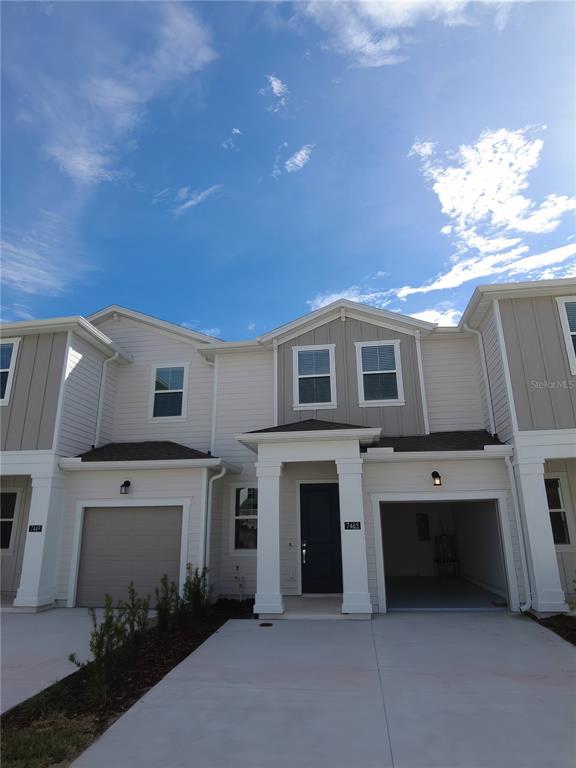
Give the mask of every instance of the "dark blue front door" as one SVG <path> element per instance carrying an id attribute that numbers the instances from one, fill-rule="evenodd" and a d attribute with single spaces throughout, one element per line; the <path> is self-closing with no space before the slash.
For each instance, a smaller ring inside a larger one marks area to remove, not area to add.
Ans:
<path id="1" fill-rule="evenodd" d="M 301 533 L 302 593 L 342 593 L 342 566 L 338 484 L 306 484 L 300 486 Z"/>

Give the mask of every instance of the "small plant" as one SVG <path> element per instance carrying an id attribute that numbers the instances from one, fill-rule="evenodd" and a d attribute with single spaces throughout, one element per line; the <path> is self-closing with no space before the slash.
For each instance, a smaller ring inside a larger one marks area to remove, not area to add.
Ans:
<path id="1" fill-rule="evenodd" d="M 134 582 L 131 582 L 128 589 L 128 598 L 126 602 L 119 602 L 119 608 L 120 618 L 124 623 L 127 639 L 133 648 L 137 646 L 147 628 L 150 603 L 150 597 L 149 595 L 144 598 L 139 597 L 134 586 Z"/>
<path id="2" fill-rule="evenodd" d="M 186 570 L 186 577 L 183 588 L 180 612 L 181 616 L 180 625 L 184 628 L 190 628 L 199 620 L 205 616 L 208 605 L 209 595 L 209 590 L 207 580 L 208 571 L 206 567 L 199 569 L 198 568 L 192 569 L 192 565 L 188 562 Z"/>
<path id="3" fill-rule="evenodd" d="M 169 581 L 168 577 L 165 573 L 161 578 L 160 588 L 155 588 L 156 600 L 157 622 L 158 632 L 165 633 L 169 631 L 174 627 L 175 620 L 181 610 L 180 599 L 177 588 L 174 582 Z"/>

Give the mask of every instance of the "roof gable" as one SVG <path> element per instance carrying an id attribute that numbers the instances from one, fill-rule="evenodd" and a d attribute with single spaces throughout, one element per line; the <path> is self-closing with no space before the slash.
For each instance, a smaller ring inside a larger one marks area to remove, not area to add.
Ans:
<path id="1" fill-rule="evenodd" d="M 125 317 L 134 321 L 149 325 L 165 332 L 178 335 L 190 341 L 213 344 L 221 341 L 215 337 L 204 334 L 164 320 L 117 305 L 111 305 L 87 317 L 94 326 L 108 319 L 115 316 Z"/>

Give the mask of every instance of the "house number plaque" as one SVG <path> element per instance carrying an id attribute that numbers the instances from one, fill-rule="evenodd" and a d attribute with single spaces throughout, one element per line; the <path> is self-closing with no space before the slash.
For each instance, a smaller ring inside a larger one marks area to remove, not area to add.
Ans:
<path id="1" fill-rule="evenodd" d="M 29 532 L 42 532 L 43 527 L 42 525 L 38 525 L 32 524 L 30 525 L 29 526 Z"/>
<path id="2" fill-rule="evenodd" d="M 344 524 L 344 529 L 347 530 L 361 530 L 361 522 L 359 521 L 345 521 Z"/>

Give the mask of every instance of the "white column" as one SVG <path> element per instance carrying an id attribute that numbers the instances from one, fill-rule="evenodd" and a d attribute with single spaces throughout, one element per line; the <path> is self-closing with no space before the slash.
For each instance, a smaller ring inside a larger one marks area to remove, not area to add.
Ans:
<path id="1" fill-rule="evenodd" d="M 32 476 L 32 491 L 20 583 L 13 606 L 26 607 L 38 607 L 51 605 L 55 600 L 57 567 L 60 545 L 62 518 L 64 477 L 58 473 L 53 475 Z"/>
<path id="2" fill-rule="evenodd" d="M 342 613 L 356 613 L 369 614 L 373 612 L 368 586 L 365 524 L 364 515 L 362 485 L 362 469 L 363 463 L 361 457 L 336 460 L 339 483 L 340 517 L 342 549 L 343 591 Z M 345 530 L 345 522 L 355 522 L 360 524 L 360 529 Z"/>
<path id="3" fill-rule="evenodd" d="M 255 464 L 258 481 L 258 520 L 257 543 L 257 588 L 255 600 L 254 613 L 259 614 L 282 614 L 284 610 L 280 584 L 280 493 L 281 463 L 259 463 Z"/>
<path id="4" fill-rule="evenodd" d="M 525 529 L 525 538 L 527 546 L 527 558 L 532 590 L 532 608 L 539 612 L 561 612 L 567 609 L 564 593 L 561 586 L 557 558 L 553 538 L 544 480 L 544 463 L 539 460 L 517 462 L 514 467 L 518 488 Z"/>

